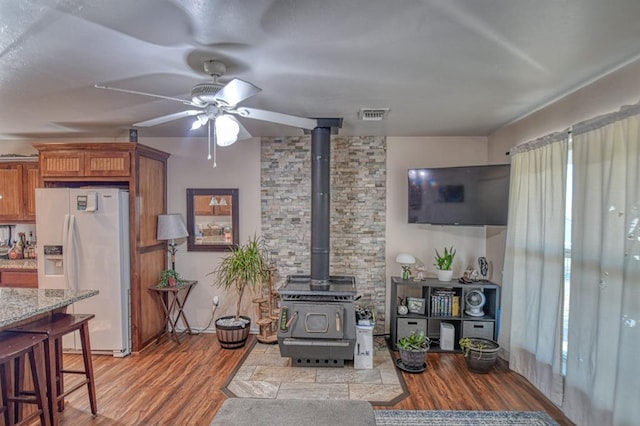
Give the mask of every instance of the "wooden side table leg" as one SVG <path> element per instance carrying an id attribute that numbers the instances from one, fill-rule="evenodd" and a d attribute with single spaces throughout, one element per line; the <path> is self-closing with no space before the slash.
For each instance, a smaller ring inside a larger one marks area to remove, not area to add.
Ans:
<path id="1" fill-rule="evenodd" d="M 168 309 L 167 303 L 166 303 L 162 294 L 156 292 L 157 298 L 158 298 L 164 314 L 163 325 L 164 323 L 163 329 L 159 331 L 156 340 L 156 344 L 160 343 L 160 339 L 168 332 L 168 326 L 170 319 L 170 313 Z"/>

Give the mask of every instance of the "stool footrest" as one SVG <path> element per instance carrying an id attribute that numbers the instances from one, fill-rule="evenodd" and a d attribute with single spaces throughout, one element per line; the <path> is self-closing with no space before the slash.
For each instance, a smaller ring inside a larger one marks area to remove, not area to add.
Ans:
<path id="1" fill-rule="evenodd" d="M 21 395 L 23 396 L 18 396 L 8 397 L 8 400 L 12 402 L 16 402 L 33 404 L 37 403 L 35 396 L 27 396 Z"/>
<path id="2" fill-rule="evenodd" d="M 79 370 L 67 370 L 63 369 L 59 371 L 62 373 L 71 374 L 80 374 L 85 375 L 86 373 L 85 371 Z"/>
<path id="3" fill-rule="evenodd" d="M 58 395 L 58 399 L 61 399 L 66 396 L 78 389 L 82 387 L 87 385 L 89 382 L 88 380 L 85 380 L 81 382 L 68 389 L 65 389 L 64 393 Z"/>

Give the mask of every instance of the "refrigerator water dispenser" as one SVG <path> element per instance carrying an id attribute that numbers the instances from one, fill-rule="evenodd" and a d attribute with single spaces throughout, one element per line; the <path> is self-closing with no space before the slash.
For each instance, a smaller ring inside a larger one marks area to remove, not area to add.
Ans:
<path id="1" fill-rule="evenodd" d="M 63 275 L 63 246 L 59 245 L 44 245 L 44 275 Z"/>

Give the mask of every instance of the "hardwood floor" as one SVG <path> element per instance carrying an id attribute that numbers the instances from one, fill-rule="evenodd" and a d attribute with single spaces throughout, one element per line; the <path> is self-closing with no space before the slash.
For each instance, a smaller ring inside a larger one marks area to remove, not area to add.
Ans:
<path id="1" fill-rule="evenodd" d="M 208 425 L 226 398 L 221 389 L 239 363 L 247 349 L 233 350 L 221 349 L 214 334 L 186 336 L 180 346 L 166 339 L 157 345 L 153 344 L 137 354 L 121 359 L 104 356 L 94 356 L 99 415 L 92 420 L 86 391 L 80 389 L 67 397 L 65 410 L 61 415 L 61 425 L 127 426 L 132 425 Z M 508 370 L 504 364 L 499 365 L 494 372 L 484 375 L 468 373 L 462 354 L 429 353 L 427 370 L 421 374 L 402 373 L 411 396 L 393 406 L 379 406 L 375 409 L 500 410 L 523 411 L 547 411 L 560 425 L 572 425 L 561 412 L 522 377 Z M 80 355 L 65 355 L 65 365 L 80 368 L 81 359 Z"/>

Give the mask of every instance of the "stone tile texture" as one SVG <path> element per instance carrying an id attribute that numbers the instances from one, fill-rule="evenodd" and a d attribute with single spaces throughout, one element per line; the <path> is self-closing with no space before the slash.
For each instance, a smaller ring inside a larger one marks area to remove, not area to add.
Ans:
<path id="1" fill-rule="evenodd" d="M 330 275 L 355 275 L 358 294 L 361 298 L 357 305 L 374 310 L 376 314 L 376 333 L 383 333 L 385 318 L 385 249 L 386 195 L 386 137 L 345 137 L 333 136 L 331 140 Z M 276 288 L 283 284 L 287 275 L 298 274 L 308 275 L 310 269 L 311 171 L 311 137 L 261 138 L 261 194 L 262 234 L 277 268 Z"/>

